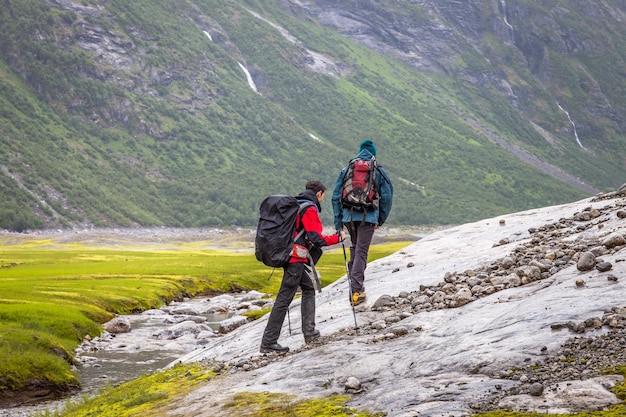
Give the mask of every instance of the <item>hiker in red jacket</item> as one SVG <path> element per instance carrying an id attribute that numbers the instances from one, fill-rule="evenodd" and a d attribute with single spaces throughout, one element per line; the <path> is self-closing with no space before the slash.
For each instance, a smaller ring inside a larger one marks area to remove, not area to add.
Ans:
<path id="1" fill-rule="evenodd" d="M 326 188 L 320 181 L 312 180 L 306 183 L 305 191 L 295 197 L 300 202 L 309 201 L 313 203 L 303 209 L 296 221 L 295 237 L 303 228 L 305 232 L 296 240 L 289 263 L 285 266 L 282 282 L 264 332 L 260 349 L 261 353 L 280 352 L 288 352 L 290 348 L 277 343 L 287 311 L 299 286 L 302 292 L 301 303 L 302 328 L 305 343 L 309 343 L 318 338 L 320 333 L 315 327 L 315 291 L 320 282 L 316 282 L 317 275 L 314 266 L 322 255 L 322 247 L 337 244 L 345 239 L 345 232 L 331 235 L 324 235 L 322 223 L 319 214 L 325 194 Z"/>

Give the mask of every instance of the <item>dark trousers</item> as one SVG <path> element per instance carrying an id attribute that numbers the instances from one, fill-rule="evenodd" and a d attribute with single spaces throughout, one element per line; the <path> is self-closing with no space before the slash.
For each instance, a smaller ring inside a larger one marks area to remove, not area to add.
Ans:
<path id="1" fill-rule="evenodd" d="M 375 230 L 375 224 L 359 221 L 355 222 L 345 223 L 351 239 L 350 254 L 350 274 L 349 281 L 352 292 L 364 292 L 364 282 L 365 278 L 364 273 L 367 266 L 367 261 L 369 249 Z"/>
<path id="2" fill-rule="evenodd" d="M 262 346 L 268 346 L 277 343 L 289 306 L 293 299 L 299 286 L 302 291 L 301 307 L 302 327 L 302 331 L 305 338 L 315 333 L 315 290 L 313 284 L 308 276 L 305 272 L 303 263 L 290 263 L 284 269 L 283 279 L 262 338 Z"/>

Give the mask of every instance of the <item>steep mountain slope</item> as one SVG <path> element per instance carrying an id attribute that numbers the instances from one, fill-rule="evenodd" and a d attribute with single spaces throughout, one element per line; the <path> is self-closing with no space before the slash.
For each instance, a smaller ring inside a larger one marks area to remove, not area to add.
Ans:
<path id="1" fill-rule="evenodd" d="M 614 158 L 608 155 L 618 149 L 612 142 L 623 144 L 626 79 L 622 70 L 626 51 L 624 21 L 626 17 L 626 4 L 622 1 L 580 1 L 576 2 L 552 1 L 488 1 L 482 0 L 433 2 L 427 1 L 396 2 L 360 1 L 358 7 L 348 3 L 321 0 L 304 2 L 288 1 L 294 15 L 311 17 L 345 36 L 418 69 L 469 82 L 486 90 L 498 92 L 513 108 L 493 108 L 496 112 L 518 110 L 541 135 L 522 135 L 506 139 L 530 149 L 533 153 L 564 167 L 579 159 L 611 160 L 615 165 L 624 166 L 623 153 Z M 581 161 L 580 166 L 567 168 L 568 172 L 585 177 L 585 163 Z M 505 131 L 500 115 L 482 115 Z M 460 99 L 467 98 L 465 88 L 459 85 L 457 93 Z M 596 174 L 609 179 L 611 174 Z"/>
<path id="2" fill-rule="evenodd" d="M 457 223 L 528 208 L 570 201 L 620 185 L 626 177 L 624 135 L 624 25 L 620 24 L 626 9 L 623 1 L 584 2 L 489 1 L 449 2 L 346 2 L 172 1 L 25 0 L 6 3 L 0 10 L 0 142 L 0 227 L 18 230 L 40 227 L 166 225 L 173 226 L 254 225 L 260 200 L 269 193 L 297 193 L 307 178 L 319 178 L 332 188 L 338 172 L 366 137 L 374 140 L 395 185 L 396 196 L 390 224 Z M 322 213 L 329 222 L 329 208 Z"/>

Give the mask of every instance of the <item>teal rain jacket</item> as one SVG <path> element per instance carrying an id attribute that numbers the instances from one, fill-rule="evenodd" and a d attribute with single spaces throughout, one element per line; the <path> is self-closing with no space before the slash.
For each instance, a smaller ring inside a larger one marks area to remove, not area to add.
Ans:
<path id="1" fill-rule="evenodd" d="M 332 196 L 332 203 L 334 215 L 334 225 L 337 230 L 341 230 L 344 224 L 353 221 L 363 221 L 381 226 L 385 223 L 391 210 L 393 195 L 393 187 L 388 175 L 383 168 L 379 166 L 377 170 L 376 181 L 380 197 L 379 208 L 365 211 L 350 210 L 352 209 L 342 207 L 341 200 L 343 185 L 343 178 L 348 168 L 347 164 L 342 170 L 337 180 Z M 371 160 L 373 156 L 368 150 L 363 149 L 356 157 L 362 160 Z"/>

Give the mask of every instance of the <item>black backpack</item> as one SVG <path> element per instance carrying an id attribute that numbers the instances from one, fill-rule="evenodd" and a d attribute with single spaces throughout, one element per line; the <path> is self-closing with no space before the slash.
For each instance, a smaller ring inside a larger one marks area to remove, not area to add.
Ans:
<path id="1" fill-rule="evenodd" d="M 373 156 L 370 160 L 363 160 L 356 158 L 352 159 L 349 163 L 343 179 L 343 187 L 341 200 L 342 206 L 358 210 L 366 210 L 374 208 L 378 206 L 378 192 L 376 180 L 377 170 L 377 163 Z"/>
<path id="2" fill-rule="evenodd" d="M 310 201 L 299 203 L 295 197 L 286 195 L 271 195 L 262 201 L 259 211 L 260 215 L 255 240 L 255 255 L 258 260 L 271 267 L 281 267 L 288 264 L 295 240 L 304 232 L 304 228 L 297 236 L 294 236 L 298 214 L 306 207 L 314 204 Z"/>

